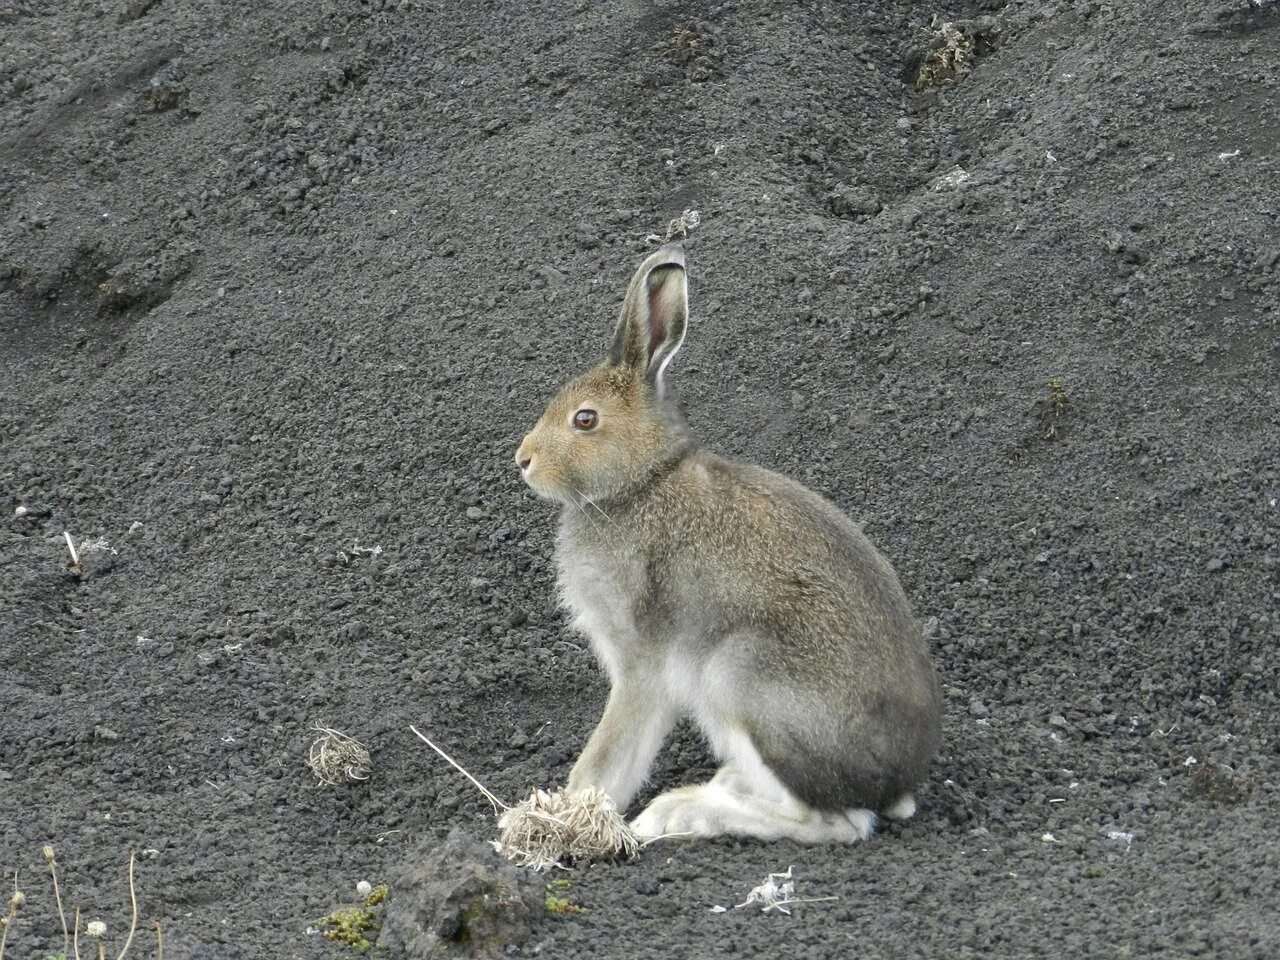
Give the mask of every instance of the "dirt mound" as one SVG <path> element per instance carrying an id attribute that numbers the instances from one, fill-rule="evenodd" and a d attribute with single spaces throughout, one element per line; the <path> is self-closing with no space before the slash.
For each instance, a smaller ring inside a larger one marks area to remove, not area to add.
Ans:
<path id="1" fill-rule="evenodd" d="M 896 565 L 930 636 L 947 690 L 946 744 L 914 820 L 851 850 L 725 842 L 652 847 L 633 863 L 575 874 L 572 910 L 542 917 L 521 952 L 552 957 L 929 956 L 1129 955 L 1263 957 L 1280 950 L 1276 649 L 1280 631 L 1280 6 L 1259 0 L 904 3 L 539 4 L 280 0 L 234 6 L 171 0 L 85 4 L 0 4 L 0 757 L 0 867 L 20 870 L 29 900 L 8 942 L 17 956 L 62 949 L 51 897 L 39 891 L 41 844 L 56 843 L 67 885 L 95 917 L 126 904 L 117 869 L 135 847 L 144 924 L 164 920 L 178 957 L 341 956 L 317 925 L 360 881 L 383 882 L 411 850 L 458 827 L 481 839 L 494 833 L 489 807 L 407 731 L 415 722 L 505 798 L 561 783 L 603 704 L 605 681 L 555 608 L 550 563 L 554 517 L 521 486 L 510 455 L 553 387 L 603 353 L 623 286 L 643 252 L 686 210 L 701 215 L 687 242 L 694 318 L 670 379 L 707 444 L 803 480 L 849 510 Z M 342 729 L 372 749 L 371 778 L 336 790 L 316 785 L 305 763 L 316 723 Z M 806 895 L 840 897 L 780 915 L 713 911 L 792 864 Z M 682 730 L 662 754 L 651 791 L 710 775 L 712 762 L 692 732 Z M 70 569 L 64 532 L 114 552 L 92 577 Z"/>

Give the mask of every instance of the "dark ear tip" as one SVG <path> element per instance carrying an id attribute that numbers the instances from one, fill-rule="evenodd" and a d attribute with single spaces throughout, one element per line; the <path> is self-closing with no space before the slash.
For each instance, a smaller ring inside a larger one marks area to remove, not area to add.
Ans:
<path id="1" fill-rule="evenodd" d="M 679 243 L 668 243 L 659 248 L 651 257 L 654 267 L 665 265 L 676 265 L 683 268 L 687 265 L 683 246 Z"/>

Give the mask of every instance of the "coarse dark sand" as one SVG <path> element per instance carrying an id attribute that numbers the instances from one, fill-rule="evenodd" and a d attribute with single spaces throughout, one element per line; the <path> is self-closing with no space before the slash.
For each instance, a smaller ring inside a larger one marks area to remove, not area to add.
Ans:
<path id="1" fill-rule="evenodd" d="M 106 923 L 112 957 L 128 926 L 125 863 L 134 848 L 142 923 L 132 956 L 153 957 L 152 923 L 164 922 L 167 959 L 348 957 L 316 932 L 320 918 L 455 829 L 482 841 L 496 833 L 487 802 L 407 730 L 415 723 L 507 801 L 560 783 L 600 713 L 607 683 L 556 607 L 550 561 L 555 516 L 522 486 L 511 453 L 556 386 L 603 354 L 626 279 L 675 216 L 697 209 L 702 223 L 687 236 L 693 316 L 670 380 L 707 445 L 806 482 L 854 515 L 899 571 L 935 652 L 946 692 L 945 743 L 913 819 L 855 847 L 665 841 L 629 863 L 573 871 L 569 895 L 584 911 L 540 914 L 512 956 L 653 958 L 1152 957 L 1269 958 L 1280 954 L 1280 111 L 1280 4 L 1255 0 L 908 3 L 902 0 L 670 2 L 2 0 L 0 15 L 0 864 L 6 901 L 15 869 L 28 900 L 9 934 L 8 957 L 45 957 L 63 944 L 40 847 L 56 846 L 67 903 Z M 316 783 L 305 762 L 315 723 L 347 731 L 372 749 L 371 778 L 336 790 Z M 936 15 L 957 23 L 972 68 L 950 85 L 917 90 Z M 683 727 L 661 755 L 647 793 L 709 776 L 714 765 L 694 732 Z M 838 897 L 781 915 L 731 908 L 768 874 L 791 866 L 800 897 Z M 63 533 L 97 548 L 72 572 Z"/>

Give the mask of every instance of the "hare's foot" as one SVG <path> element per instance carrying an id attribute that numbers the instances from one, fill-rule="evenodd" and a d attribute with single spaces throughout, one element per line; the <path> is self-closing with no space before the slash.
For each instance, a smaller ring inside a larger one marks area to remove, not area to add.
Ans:
<path id="1" fill-rule="evenodd" d="M 916 802 L 912 794 L 905 793 L 883 811 L 883 816 L 888 819 L 899 821 L 904 821 L 914 816 L 917 810 Z"/>
<path id="2" fill-rule="evenodd" d="M 872 833 L 876 820 L 872 812 L 862 809 L 839 812 L 822 812 L 811 809 L 792 798 L 779 802 L 733 791 L 715 780 L 703 785 L 676 789 L 660 795 L 632 822 L 633 829 L 643 838 L 682 836 L 707 837 L 730 835 L 768 840 L 790 839 L 806 843 L 853 842 L 865 839 Z"/>

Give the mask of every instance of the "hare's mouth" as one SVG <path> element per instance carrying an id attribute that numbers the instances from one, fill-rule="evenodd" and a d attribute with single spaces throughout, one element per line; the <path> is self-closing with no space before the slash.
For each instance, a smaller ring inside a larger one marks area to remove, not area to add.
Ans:
<path id="1" fill-rule="evenodd" d="M 580 507 L 587 498 L 584 494 L 577 491 L 570 485 L 549 481 L 545 478 L 526 474 L 524 478 L 526 484 L 539 498 L 549 500 L 565 506 Z"/>
<path id="2" fill-rule="evenodd" d="M 538 476 L 531 469 L 523 472 L 522 477 L 527 486 L 540 498 L 555 500 L 565 502 L 565 495 L 558 487 L 553 484 L 548 483 L 542 478 Z"/>

